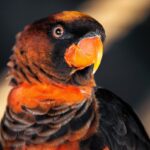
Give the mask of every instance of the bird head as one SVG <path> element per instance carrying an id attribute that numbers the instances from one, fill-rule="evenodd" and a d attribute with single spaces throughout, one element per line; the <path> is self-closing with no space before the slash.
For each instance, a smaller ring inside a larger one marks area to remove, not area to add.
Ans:
<path id="1" fill-rule="evenodd" d="M 13 75 L 18 82 L 49 82 L 49 80 L 54 80 L 52 81 L 67 83 L 79 85 L 86 85 L 93 78 L 93 74 L 95 73 L 99 66 L 102 58 L 103 50 L 103 44 L 105 37 L 105 32 L 101 24 L 91 17 L 82 13 L 75 11 L 64 11 L 59 13 L 53 14 L 48 17 L 35 22 L 31 24 L 26 26 L 22 32 L 18 34 L 15 46 L 14 47 L 14 52 L 10 59 L 10 61 L 8 64 Z"/>

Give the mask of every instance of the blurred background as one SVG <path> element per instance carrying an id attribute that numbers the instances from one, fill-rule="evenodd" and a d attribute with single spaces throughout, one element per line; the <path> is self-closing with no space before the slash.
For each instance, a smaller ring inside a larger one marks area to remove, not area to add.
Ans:
<path id="1" fill-rule="evenodd" d="M 15 41 L 15 37 L 16 33 L 22 30 L 25 25 L 48 15 L 55 12 L 65 10 L 79 10 L 92 16 L 98 20 L 105 27 L 106 33 L 105 51 L 102 63 L 99 69 L 96 74 L 96 80 L 98 85 L 107 88 L 115 93 L 131 105 L 139 116 L 143 123 L 150 136 L 150 0 L 129 0 L 60 0 L 43 0 L 45 1 L 37 0 L 15 0 L 11 1 L 7 0 L 1 0 L 0 3 L 0 72 L 0 119 L 5 109 L 8 93 L 10 89 L 8 85 L 9 79 L 6 78 L 6 71 L 7 73 L 6 63 L 9 57 L 12 53 L 11 49 Z"/>

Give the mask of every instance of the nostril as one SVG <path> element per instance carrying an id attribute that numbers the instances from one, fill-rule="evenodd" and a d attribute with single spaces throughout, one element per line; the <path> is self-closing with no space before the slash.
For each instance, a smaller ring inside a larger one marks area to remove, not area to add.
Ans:
<path id="1" fill-rule="evenodd" d="M 101 38 L 100 32 L 98 31 L 92 31 L 87 33 L 82 37 L 84 38 L 89 37 L 100 36 Z"/>

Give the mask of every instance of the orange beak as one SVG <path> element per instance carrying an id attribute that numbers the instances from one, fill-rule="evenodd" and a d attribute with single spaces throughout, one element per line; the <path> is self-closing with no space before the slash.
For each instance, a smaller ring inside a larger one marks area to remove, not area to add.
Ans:
<path id="1" fill-rule="evenodd" d="M 77 69 L 75 70 L 80 70 L 93 64 L 94 64 L 93 73 L 94 74 L 97 70 L 100 64 L 102 58 L 103 52 L 103 45 L 101 40 L 99 36 L 93 36 L 95 37 L 90 37 L 84 38 L 77 43 L 79 44 L 72 44 L 66 51 L 65 56 L 65 60 L 70 67 L 74 67 Z"/>

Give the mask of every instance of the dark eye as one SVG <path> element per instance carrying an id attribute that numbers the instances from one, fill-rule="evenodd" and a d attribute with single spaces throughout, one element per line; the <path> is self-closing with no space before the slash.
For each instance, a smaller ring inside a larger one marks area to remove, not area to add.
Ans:
<path id="1" fill-rule="evenodd" d="M 60 25 L 59 25 L 55 27 L 54 26 L 52 33 L 52 34 L 55 38 L 59 38 L 63 36 L 64 32 L 64 28 Z"/>

